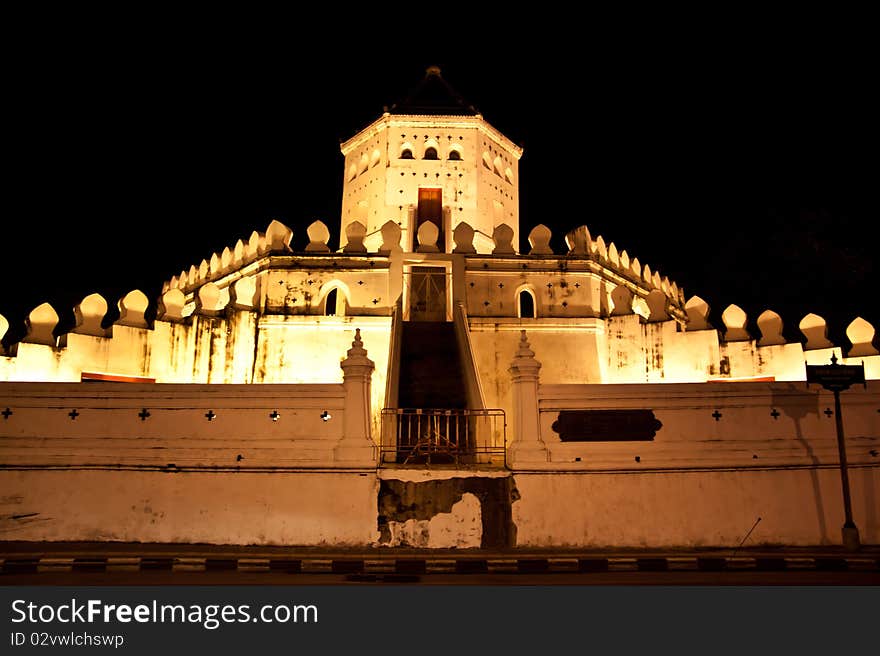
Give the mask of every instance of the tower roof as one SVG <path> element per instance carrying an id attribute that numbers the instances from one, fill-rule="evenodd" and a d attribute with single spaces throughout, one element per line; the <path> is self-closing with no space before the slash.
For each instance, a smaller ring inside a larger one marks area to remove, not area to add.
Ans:
<path id="1" fill-rule="evenodd" d="M 426 75 L 421 81 L 408 95 L 405 99 L 391 106 L 388 111 L 392 114 L 444 115 L 478 115 L 478 111 L 474 106 L 463 98 L 442 76 L 440 68 L 436 66 L 431 66 L 426 69 Z"/>

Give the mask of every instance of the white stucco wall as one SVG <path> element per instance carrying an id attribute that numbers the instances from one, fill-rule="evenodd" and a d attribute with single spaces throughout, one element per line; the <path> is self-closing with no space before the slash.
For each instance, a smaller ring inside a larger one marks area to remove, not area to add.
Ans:
<path id="1" fill-rule="evenodd" d="M 245 544 L 327 545 L 325 546 L 366 545 L 375 540 L 377 480 L 374 474 L 358 473 L 179 473 L 173 474 L 136 471 L 18 471 L 0 471 L 0 536 L 5 540 L 63 540 Z"/>
<path id="2" fill-rule="evenodd" d="M 513 516 L 517 531 L 517 546 L 621 547 L 736 546 L 761 517 L 746 545 L 776 544 L 795 545 L 840 544 L 844 515 L 839 470 L 835 467 L 816 469 L 787 469 L 600 473 L 590 472 L 516 473 L 515 484 L 521 498 L 513 504 Z M 880 466 L 851 468 L 850 475 L 854 519 L 864 544 L 880 544 Z"/>

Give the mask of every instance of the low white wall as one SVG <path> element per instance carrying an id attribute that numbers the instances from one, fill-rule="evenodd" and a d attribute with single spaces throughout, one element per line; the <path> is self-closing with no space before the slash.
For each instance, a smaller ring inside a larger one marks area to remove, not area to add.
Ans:
<path id="1" fill-rule="evenodd" d="M 610 385 L 540 385 L 539 390 L 540 437 L 549 454 L 547 462 L 517 463 L 519 469 L 544 468 L 596 470 L 628 470 L 665 469 L 835 465 L 839 462 L 833 395 L 816 385 L 807 388 L 804 383 L 777 382 L 773 383 L 737 382 L 733 383 Z M 562 441 L 554 426 L 563 411 L 595 411 L 599 412 L 629 410 L 649 411 L 660 424 L 652 440 L 591 441 L 588 434 L 581 435 L 583 441 Z M 880 413 L 880 383 L 870 380 L 865 387 L 855 386 L 841 395 L 843 423 L 849 464 L 880 465 Z"/>
<path id="2" fill-rule="evenodd" d="M 834 467 L 818 469 L 784 469 L 603 473 L 587 472 L 517 473 L 514 480 L 520 498 L 512 505 L 518 547 L 666 547 L 737 546 L 760 516 L 760 520 L 745 545 L 802 545 L 841 544 L 841 530 L 844 518 L 839 468 Z M 880 466 L 850 468 L 853 514 L 863 544 L 880 544 Z"/>
<path id="3" fill-rule="evenodd" d="M 378 483 L 374 473 L 305 473 L 168 473 L 133 471 L 57 470 L 30 471 L 0 470 L 0 539 L 39 541 L 111 541 L 345 546 L 371 544 L 376 538 L 376 503 Z"/>

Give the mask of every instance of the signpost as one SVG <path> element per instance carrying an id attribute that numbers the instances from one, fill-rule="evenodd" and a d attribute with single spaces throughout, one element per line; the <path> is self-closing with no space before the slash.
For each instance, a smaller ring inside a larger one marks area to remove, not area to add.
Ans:
<path id="1" fill-rule="evenodd" d="M 811 383 L 821 384 L 824 389 L 834 392 L 836 427 L 845 515 L 845 522 L 842 529 L 842 536 L 844 547 L 852 551 L 858 550 L 860 546 L 859 532 L 852 518 L 851 502 L 844 437 L 840 398 L 840 392 L 844 391 L 854 384 L 865 384 L 864 365 L 838 365 L 836 354 L 832 354 L 831 365 L 806 365 L 806 379 L 808 387 Z"/>

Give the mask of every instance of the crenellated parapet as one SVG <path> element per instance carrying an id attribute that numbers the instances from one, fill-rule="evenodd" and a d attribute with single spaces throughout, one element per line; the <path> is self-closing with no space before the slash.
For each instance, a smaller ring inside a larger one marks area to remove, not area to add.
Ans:
<path id="1" fill-rule="evenodd" d="M 316 220 L 299 242 L 285 224 L 273 220 L 267 228 L 205 259 L 164 284 L 153 315 L 147 295 L 134 289 L 112 305 L 97 293 L 85 296 L 73 309 L 74 325 L 62 334 L 57 310 L 45 302 L 28 314 L 24 338 L 0 352 L 0 380 L 78 381 L 86 373 L 103 373 L 168 382 L 230 383 L 317 382 L 336 364 L 330 354 L 351 338 L 349 326 L 356 316 L 378 345 L 377 376 L 385 377 L 392 312 L 398 302 L 409 303 L 407 284 L 417 267 L 433 266 L 449 275 L 446 291 L 453 303 L 464 305 L 476 350 L 486 352 L 482 384 L 496 376 L 493 354 L 505 346 L 505 331 L 527 327 L 545 352 L 545 370 L 564 372 L 560 382 L 696 382 L 751 379 L 804 380 L 804 362 L 819 364 L 836 357 L 865 363 L 868 378 L 880 378 L 880 354 L 873 344 L 875 328 L 860 317 L 845 330 L 852 347 L 830 342 L 824 318 L 809 313 L 798 324 L 804 339 L 788 342 L 783 334 L 783 318 L 770 309 L 759 315 L 754 335 L 744 310 L 734 304 L 725 308 L 716 327 L 709 322 L 709 304 L 696 295 L 686 300 L 682 289 L 659 271 L 582 226 L 565 235 L 566 251 L 555 253 L 550 244 L 553 233 L 544 225 L 535 226 L 528 235 L 529 253 L 515 253 L 512 230 L 502 223 L 494 227 L 490 252 L 476 252 L 477 230 L 460 221 L 445 246 L 451 253 L 440 252 L 437 225 L 422 223 L 412 251 L 405 251 L 401 227 L 391 220 L 381 226 L 381 242 L 365 240 L 365 228 L 356 221 L 347 224 L 345 247 L 331 251 L 328 226 Z M 375 407 L 381 408 L 382 383 L 373 385 Z M 10 324 L 0 316 L 0 339 Z"/>
<path id="2" fill-rule="evenodd" d="M 692 335 L 707 335 L 712 353 L 717 352 L 717 365 L 707 371 L 707 379 L 730 379 L 769 378 L 777 380 L 805 380 L 804 364 L 826 364 L 833 355 L 856 364 L 864 362 L 868 378 L 880 378 L 880 352 L 872 345 L 876 329 L 860 316 L 853 320 L 845 330 L 851 345 L 847 350 L 844 344 L 834 344 L 828 337 L 828 329 L 825 319 L 813 313 L 805 315 L 797 325 L 804 339 L 788 342 L 783 334 L 783 319 L 777 312 L 767 309 L 757 317 L 758 334 L 752 334 L 747 327 L 748 317 L 739 306 L 731 304 L 721 313 L 721 325 L 716 328 L 708 322 L 709 305 L 699 297 L 694 296 L 687 301 L 688 321 L 685 331 L 678 340 L 693 341 Z"/>
<path id="3" fill-rule="evenodd" d="M 516 255 L 509 244 L 509 234 L 500 225 L 495 232 L 496 247 L 491 255 L 477 255 L 470 240 L 473 233 L 465 223 L 456 227 L 454 252 L 467 255 L 468 314 L 472 316 L 534 318 L 577 318 L 637 314 L 646 322 L 658 322 L 673 319 L 684 325 L 687 319 L 682 290 L 675 283 L 623 252 L 612 242 L 608 245 L 602 236 L 593 239 L 586 225 L 571 231 L 564 237 L 568 251 L 556 254 L 550 245 L 552 234 L 548 226 L 538 225 L 527 236 L 531 249 L 527 255 Z M 527 293 L 533 298 L 528 312 L 524 313 L 522 295 Z"/>

